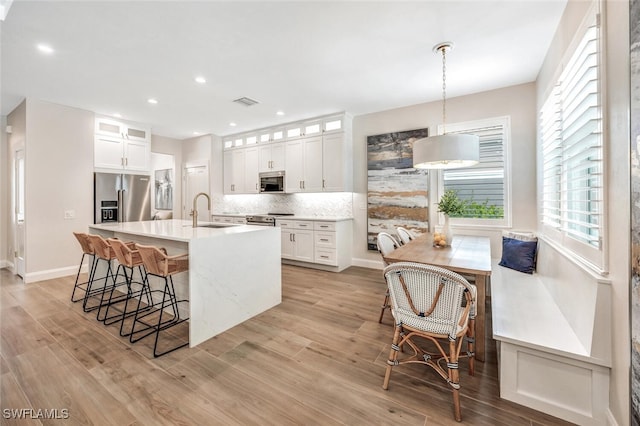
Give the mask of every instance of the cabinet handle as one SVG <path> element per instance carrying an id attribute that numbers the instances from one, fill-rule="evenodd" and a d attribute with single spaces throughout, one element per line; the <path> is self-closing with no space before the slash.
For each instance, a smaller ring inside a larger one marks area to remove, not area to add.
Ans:
<path id="1" fill-rule="evenodd" d="M 124 157 L 121 157 L 121 165 L 124 166 Z"/>
<path id="2" fill-rule="evenodd" d="M 328 225 L 320 225 L 321 228 L 328 228 Z"/>
<path id="3" fill-rule="evenodd" d="M 128 158 L 125 158 L 125 166 L 128 166 Z"/>
<path id="4" fill-rule="evenodd" d="M 305 189 L 305 182 L 303 179 L 302 184 L 303 189 Z"/>
<path id="5" fill-rule="evenodd" d="M 308 225 L 306 224 L 299 224 L 300 227 L 305 227 Z"/>
<path id="6" fill-rule="evenodd" d="M 295 239 L 295 234 L 292 234 L 293 240 L 293 242 L 297 241 Z"/>
<path id="7" fill-rule="evenodd" d="M 330 258 L 329 257 L 325 255 L 321 255 L 320 257 L 326 259 Z"/>
<path id="8" fill-rule="evenodd" d="M 322 187 L 324 190 L 325 186 L 325 179 L 323 179 L 322 182 Z"/>
<path id="9" fill-rule="evenodd" d="M 256 183 L 256 184 L 255 187 L 256 185 L 255 189 L 258 190 L 258 183 Z"/>
<path id="10" fill-rule="evenodd" d="M 320 239 L 320 241 L 327 242 L 330 240 L 326 239 L 322 238 L 324 239 Z"/>

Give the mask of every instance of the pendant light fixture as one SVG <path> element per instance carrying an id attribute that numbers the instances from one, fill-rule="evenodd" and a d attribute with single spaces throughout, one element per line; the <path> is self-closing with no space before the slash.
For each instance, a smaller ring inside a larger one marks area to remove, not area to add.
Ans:
<path id="1" fill-rule="evenodd" d="M 413 149 L 413 167 L 423 169 L 446 169 L 468 167 L 478 163 L 479 161 L 479 139 L 477 135 L 459 134 L 446 134 L 446 53 L 453 49 L 453 42 L 443 42 L 433 47 L 433 52 L 442 54 L 442 94 L 443 98 L 442 109 L 442 124 L 443 134 L 420 139 L 414 142 Z"/>

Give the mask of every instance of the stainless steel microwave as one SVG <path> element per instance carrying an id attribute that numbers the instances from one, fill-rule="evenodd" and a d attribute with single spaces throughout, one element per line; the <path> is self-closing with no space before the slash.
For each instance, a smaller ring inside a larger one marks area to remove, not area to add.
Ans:
<path id="1" fill-rule="evenodd" d="M 273 172 L 267 172 L 259 173 L 260 187 L 260 193 L 285 193 L 285 171 L 275 171 Z"/>

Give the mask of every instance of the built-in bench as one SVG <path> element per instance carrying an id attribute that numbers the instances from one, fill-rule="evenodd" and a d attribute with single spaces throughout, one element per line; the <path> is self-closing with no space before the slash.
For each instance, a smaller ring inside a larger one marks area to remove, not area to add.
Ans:
<path id="1" fill-rule="evenodd" d="M 496 260 L 492 266 L 491 285 L 491 298 L 493 337 L 497 341 L 501 397 L 506 399 L 581 425 L 601 425 L 606 423 L 609 395 L 609 383 L 611 360 L 611 286 L 609 281 L 590 273 L 578 266 L 545 242 L 540 240 L 536 274 L 530 275 L 499 266 Z"/>

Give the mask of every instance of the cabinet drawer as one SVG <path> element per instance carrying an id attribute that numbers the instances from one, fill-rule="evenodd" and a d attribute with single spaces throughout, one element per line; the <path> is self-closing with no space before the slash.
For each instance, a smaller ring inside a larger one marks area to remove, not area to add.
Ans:
<path id="1" fill-rule="evenodd" d="M 336 248 L 336 236 L 335 232 L 315 232 L 315 244 L 317 247 L 332 248 Z"/>
<path id="2" fill-rule="evenodd" d="M 336 250 L 329 248 L 316 248 L 315 253 L 315 262 L 318 263 L 330 265 L 337 265 Z"/>
<path id="3" fill-rule="evenodd" d="M 294 227 L 294 222 L 296 221 L 290 220 L 286 220 L 276 219 L 276 226 L 287 229 L 293 229 Z"/>
<path id="4" fill-rule="evenodd" d="M 335 226 L 335 222 L 314 222 L 314 230 L 319 231 L 335 231 L 336 227 Z"/>
<path id="5" fill-rule="evenodd" d="M 303 229 L 312 230 L 314 229 L 313 224 L 313 222 L 309 221 L 293 221 L 293 227 L 297 229 Z"/>

